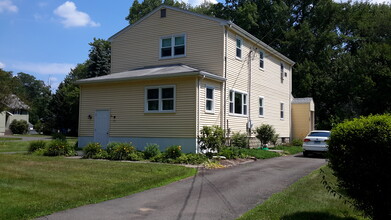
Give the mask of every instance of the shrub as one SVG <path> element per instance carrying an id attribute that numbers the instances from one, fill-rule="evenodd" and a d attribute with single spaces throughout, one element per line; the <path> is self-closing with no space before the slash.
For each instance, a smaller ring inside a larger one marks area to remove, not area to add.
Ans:
<path id="1" fill-rule="evenodd" d="M 169 146 L 171 147 L 166 148 L 165 153 L 165 157 L 168 159 L 175 159 L 181 156 L 182 155 L 181 146 L 175 145 L 173 146 Z"/>
<path id="2" fill-rule="evenodd" d="M 10 130 L 15 134 L 23 134 L 27 133 L 28 129 L 28 125 L 27 121 L 23 120 L 18 120 L 14 119 L 9 126 Z"/>
<path id="3" fill-rule="evenodd" d="M 99 143 L 89 143 L 88 145 L 83 148 L 84 155 L 83 158 L 93 158 L 98 154 L 102 154 L 102 151 L 104 151 Z"/>
<path id="4" fill-rule="evenodd" d="M 355 207 L 363 211 L 368 216 L 374 219 L 391 219 L 391 174 L 390 170 L 391 166 L 391 115 L 378 115 L 376 116 L 363 117 L 339 124 L 331 131 L 328 156 L 329 161 L 329 165 L 333 170 L 334 175 L 337 177 L 339 189 L 349 197 L 353 199 L 353 203 Z"/>
<path id="5" fill-rule="evenodd" d="M 275 128 L 274 130 L 273 126 L 266 124 L 262 124 L 262 125 L 256 128 L 256 136 L 260 141 L 262 145 L 263 146 L 269 143 L 270 142 L 274 141 L 276 137 Z M 278 136 L 277 137 L 278 139 Z"/>
<path id="6" fill-rule="evenodd" d="M 302 146 L 303 144 L 303 140 L 299 139 L 293 139 L 291 143 L 292 146 Z"/>
<path id="7" fill-rule="evenodd" d="M 59 140 L 52 140 L 49 144 L 44 154 L 46 156 L 68 156 L 75 155 L 75 151 L 74 151 L 73 147 L 68 144 L 67 141 Z"/>
<path id="8" fill-rule="evenodd" d="M 220 152 L 219 151 L 225 144 L 224 130 L 221 127 L 217 126 L 204 126 L 202 130 L 201 131 L 201 135 L 199 138 L 199 143 L 201 150 L 214 151 Z"/>
<path id="9" fill-rule="evenodd" d="M 232 137 L 231 138 L 231 145 L 232 147 L 247 148 L 248 146 L 248 139 L 246 134 L 238 132 L 239 133 L 233 133 Z"/>
<path id="10" fill-rule="evenodd" d="M 159 149 L 159 145 L 155 144 L 147 144 L 147 146 L 145 148 L 144 153 L 144 157 L 145 159 L 149 159 L 156 156 L 162 152 Z"/>
<path id="11" fill-rule="evenodd" d="M 28 152 L 30 152 L 31 153 L 36 151 L 40 149 L 45 149 L 46 145 L 46 142 L 45 141 L 37 140 L 39 141 L 34 141 L 30 142 Z"/>
<path id="12" fill-rule="evenodd" d="M 135 151 L 130 153 L 129 153 L 127 157 L 127 160 L 136 161 L 140 161 L 144 159 L 144 153 L 139 151 Z"/>
<path id="13" fill-rule="evenodd" d="M 107 151 L 110 159 L 115 160 L 124 160 L 128 159 L 129 154 L 136 152 L 136 148 L 131 144 L 133 143 L 110 143 L 107 148 Z"/>
<path id="14" fill-rule="evenodd" d="M 239 149 L 240 148 L 232 147 L 225 147 L 221 149 L 218 155 L 221 156 L 223 156 L 227 158 L 228 159 L 233 159 L 238 158 L 240 154 Z"/>
<path id="15" fill-rule="evenodd" d="M 196 154 L 191 153 L 187 154 L 183 154 L 177 158 L 173 161 L 174 163 L 185 164 L 191 164 L 196 165 L 201 164 L 207 161 L 208 159 L 205 155 L 201 154 Z"/>
<path id="16" fill-rule="evenodd" d="M 64 134 L 60 133 L 54 133 L 51 135 L 53 140 L 60 140 L 65 141 L 66 140 L 66 136 Z"/>

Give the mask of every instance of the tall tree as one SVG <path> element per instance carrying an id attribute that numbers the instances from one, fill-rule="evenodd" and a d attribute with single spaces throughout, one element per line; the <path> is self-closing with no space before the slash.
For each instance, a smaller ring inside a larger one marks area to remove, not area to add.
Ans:
<path id="1" fill-rule="evenodd" d="M 12 93 L 12 85 L 13 83 L 12 72 L 8 72 L 3 70 L 0 68 L 0 112 L 7 109 L 7 105 L 6 104 L 8 96 Z"/>
<path id="2" fill-rule="evenodd" d="M 99 76 L 106 75 L 110 73 L 111 63 L 111 46 L 110 42 L 102 39 L 98 39 L 94 38 L 92 42 L 88 44 L 92 47 L 91 48 L 89 52 L 89 58 L 87 61 L 87 66 L 88 72 L 87 70 L 86 78 L 96 77 Z"/>

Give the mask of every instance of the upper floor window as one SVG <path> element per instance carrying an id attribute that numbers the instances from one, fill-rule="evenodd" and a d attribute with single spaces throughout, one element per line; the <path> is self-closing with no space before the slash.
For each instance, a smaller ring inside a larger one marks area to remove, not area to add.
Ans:
<path id="1" fill-rule="evenodd" d="M 169 58 L 176 57 L 185 56 L 185 51 L 186 43 L 185 36 L 184 34 L 182 35 L 178 35 L 166 37 L 162 37 L 161 39 L 160 46 L 160 57 L 163 58 Z"/>
<path id="2" fill-rule="evenodd" d="M 280 105 L 280 119 L 282 119 L 283 121 L 284 117 L 284 103 L 281 102 Z"/>
<path id="3" fill-rule="evenodd" d="M 262 69 L 264 69 L 264 55 L 263 51 L 261 51 L 259 52 L 260 60 L 259 67 Z"/>
<path id="4" fill-rule="evenodd" d="M 247 115 L 247 94 L 232 90 L 230 92 L 229 100 L 230 98 L 229 112 L 233 114 L 242 115 Z"/>
<path id="5" fill-rule="evenodd" d="M 263 117 L 264 115 L 264 97 L 259 97 L 259 116 Z"/>
<path id="6" fill-rule="evenodd" d="M 285 70 L 284 65 L 281 61 L 280 65 L 281 79 L 282 81 L 284 78 L 284 68 Z"/>
<path id="7" fill-rule="evenodd" d="M 214 88 L 210 87 L 207 87 L 206 90 L 206 99 L 205 108 L 206 112 L 214 112 Z"/>
<path id="8" fill-rule="evenodd" d="M 174 112 L 175 110 L 175 86 L 161 86 L 157 87 L 146 87 L 145 91 L 146 95 L 145 102 L 145 111 L 148 112 Z"/>
<path id="9" fill-rule="evenodd" d="M 240 59 L 242 58 L 242 45 L 243 43 L 241 38 L 237 37 L 236 40 L 236 57 Z"/>

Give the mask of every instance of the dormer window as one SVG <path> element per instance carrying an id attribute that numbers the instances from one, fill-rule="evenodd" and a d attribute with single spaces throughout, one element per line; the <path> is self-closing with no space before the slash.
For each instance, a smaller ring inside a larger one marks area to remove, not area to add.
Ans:
<path id="1" fill-rule="evenodd" d="M 178 35 L 166 37 L 162 37 L 161 39 L 160 46 L 160 58 L 172 58 L 185 56 L 185 53 L 186 41 L 184 33 L 183 35 Z"/>

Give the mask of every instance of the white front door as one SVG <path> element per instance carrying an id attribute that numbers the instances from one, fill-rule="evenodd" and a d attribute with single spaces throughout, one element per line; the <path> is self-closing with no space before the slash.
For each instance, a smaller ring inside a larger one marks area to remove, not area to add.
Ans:
<path id="1" fill-rule="evenodd" d="M 103 146 L 106 146 L 108 143 L 109 138 L 110 118 L 110 112 L 106 110 L 97 110 L 95 113 L 94 132 L 94 142 L 98 142 L 99 143 Z"/>

